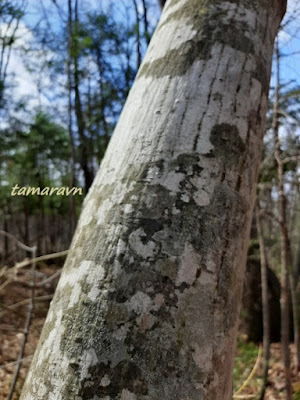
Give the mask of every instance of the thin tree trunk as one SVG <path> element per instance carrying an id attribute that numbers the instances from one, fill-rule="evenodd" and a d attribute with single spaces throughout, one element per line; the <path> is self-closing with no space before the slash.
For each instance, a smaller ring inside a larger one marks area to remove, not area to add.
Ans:
<path id="1" fill-rule="evenodd" d="M 295 249 L 295 255 L 293 259 L 291 244 L 291 240 L 293 232 L 292 227 L 293 223 L 295 219 L 296 209 L 297 195 L 294 195 L 292 203 L 290 207 L 290 217 L 288 222 L 287 220 L 288 244 L 288 254 L 289 274 L 290 288 L 291 294 L 292 304 L 294 335 L 295 354 L 294 361 L 296 375 L 299 371 L 300 367 L 300 344 L 299 321 L 299 306 L 297 288 L 298 284 L 297 263 L 296 265 L 297 255 L 297 249 Z M 300 246 L 298 251 L 299 253 Z"/>
<path id="2" fill-rule="evenodd" d="M 274 39 L 285 8 L 283 1 L 267 2 L 242 0 L 227 2 L 213 0 L 206 4 L 197 0 L 170 0 L 164 10 L 93 185 L 87 196 L 73 242 L 20 400 L 37 400 L 49 398 L 148 400 L 166 399 L 181 400 L 230 400 L 232 396 L 232 369 L 244 272 L 263 136 Z"/>
<path id="3" fill-rule="evenodd" d="M 4 262 L 7 262 L 8 257 L 9 253 L 9 244 L 8 239 L 5 235 L 3 238 L 4 242 Z M 7 232 L 9 231 L 8 224 L 8 220 L 6 215 L 4 218 L 4 226 L 3 228 L 5 232 Z"/>
<path id="4" fill-rule="evenodd" d="M 76 158 L 73 128 L 72 113 L 73 109 L 72 98 L 72 76 L 71 72 L 72 60 L 72 7 L 71 0 L 68 0 L 68 34 L 67 69 L 67 75 L 68 97 L 68 130 L 70 143 L 71 157 L 71 187 L 76 187 L 75 166 L 75 162 Z M 74 196 L 70 196 L 69 199 L 70 230 L 69 234 L 70 240 L 74 233 L 76 222 L 76 216 L 74 200 Z"/>
<path id="5" fill-rule="evenodd" d="M 46 236 L 45 227 L 45 220 L 44 205 L 43 196 L 39 196 L 38 201 L 39 205 L 38 224 L 38 246 L 37 254 L 40 255 L 44 254 L 45 250 L 44 248 L 45 244 L 45 234 Z M 38 185 L 39 187 L 43 187 L 43 180 L 40 174 L 38 174 Z"/>
<path id="6" fill-rule="evenodd" d="M 261 275 L 262 297 L 263 323 L 263 362 L 264 360 L 263 369 L 263 381 L 261 391 L 259 395 L 259 400 L 263 400 L 265 395 L 265 391 L 267 386 L 268 380 L 269 361 L 270 355 L 270 314 L 269 307 L 268 284 L 268 269 L 266 251 L 265 247 L 263 229 L 261 221 L 259 200 L 257 198 L 256 211 L 256 224 L 258 237 L 259 241 L 260 255 Z"/>
<path id="7" fill-rule="evenodd" d="M 136 40 L 137 58 L 137 70 L 138 70 L 141 64 L 141 58 L 140 39 L 140 20 L 138 8 L 136 0 L 132 0 L 134 5 L 136 16 Z"/>
<path id="8" fill-rule="evenodd" d="M 279 118 L 278 120 L 280 79 L 279 72 L 279 55 L 278 40 L 277 38 L 275 48 L 276 82 L 273 115 L 273 125 L 275 148 L 275 157 L 278 167 L 278 185 L 279 207 L 279 219 L 281 238 L 281 309 L 281 335 L 282 357 L 285 373 L 285 383 L 286 399 L 291 400 L 292 398 L 291 376 L 290 365 L 289 338 L 289 279 L 288 256 L 288 237 L 286 219 L 286 198 L 284 192 L 284 179 L 283 164 L 281 158 L 281 151 L 279 137 Z"/>
<path id="9" fill-rule="evenodd" d="M 144 29 L 144 34 L 147 44 L 149 44 L 150 40 L 149 26 L 147 12 L 147 8 L 146 1 L 144 0 L 142 0 L 143 9 L 143 13 Z"/>
<path id="10" fill-rule="evenodd" d="M 78 2 L 79 1 L 75 0 L 74 25 L 74 30 L 75 40 L 73 39 L 73 48 L 74 56 L 73 54 L 74 72 L 74 81 L 75 103 L 75 112 L 77 121 L 78 133 L 80 141 L 80 161 L 81 167 L 83 171 L 85 183 L 85 192 L 87 193 L 93 181 L 94 177 L 89 165 L 89 161 L 88 140 L 85 134 L 85 123 L 84 116 L 83 112 L 79 85 L 80 85 L 79 73 L 78 60 L 78 40 L 77 36 L 78 32 Z"/>
<path id="11" fill-rule="evenodd" d="M 27 244 L 29 247 L 30 243 L 30 234 L 29 221 L 30 215 L 29 208 L 27 200 L 28 199 L 24 197 L 23 203 L 24 215 L 24 231 L 23 242 Z M 30 252 L 26 252 L 26 255 L 30 257 L 31 256 Z"/>
<path id="12" fill-rule="evenodd" d="M 291 295 L 292 307 L 293 320 L 294 336 L 294 343 L 295 349 L 294 364 L 296 375 L 299 371 L 299 356 L 300 352 L 299 333 L 299 318 L 298 305 L 296 288 L 295 279 L 291 270 L 289 272 L 289 279 Z M 291 259 L 290 256 L 289 259 Z"/>
<path id="13" fill-rule="evenodd" d="M 105 113 L 106 106 L 106 102 L 104 92 L 103 78 L 103 74 L 102 59 L 101 51 L 98 46 L 96 49 L 96 60 L 99 77 L 100 102 L 100 107 L 102 119 L 104 135 L 105 140 L 104 145 L 106 150 L 110 139 L 108 125 L 106 121 L 106 111 Z"/>
<path id="14" fill-rule="evenodd" d="M 298 284 L 300 269 L 300 244 L 298 241 L 298 245 L 295 252 L 295 255 L 293 263 L 293 272 L 295 285 L 297 288 Z"/>

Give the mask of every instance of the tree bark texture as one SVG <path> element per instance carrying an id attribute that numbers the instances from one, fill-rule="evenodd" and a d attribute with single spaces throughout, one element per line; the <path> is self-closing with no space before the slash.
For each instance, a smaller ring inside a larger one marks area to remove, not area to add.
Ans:
<path id="1" fill-rule="evenodd" d="M 135 400 L 173 399 L 182 400 L 230 400 L 232 395 L 231 375 L 244 270 L 257 175 L 262 143 L 274 39 L 285 8 L 284 1 L 246 0 L 235 1 L 207 0 L 168 0 L 96 178 L 87 196 L 69 255 L 46 321 L 36 353 L 21 396 L 21 400 L 56 399 L 107 400 L 112 399 Z"/>

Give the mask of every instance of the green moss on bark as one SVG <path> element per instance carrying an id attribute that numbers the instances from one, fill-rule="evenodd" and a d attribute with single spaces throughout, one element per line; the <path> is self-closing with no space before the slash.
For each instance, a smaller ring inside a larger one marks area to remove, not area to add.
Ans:
<path id="1" fill-rule="evenodd" d="M 159 25 L 158 30 L 160 30 L 166 25 L 177 20 L 184 20 L 187 25 L 191 25 L 196 32 L 193 38 L 185 42 L 175 49 L 169 50 L 164 57 L 158 59 L 152 62 L 147 62 L 142 65 L 138 77 L 146 76 L 144 77 L 152 76 L 158 78 L 166 75 L 171 76 L 177 76 L 184 75 L 192 66 L 198 60 L 206 60 L 210 58 L 212 47 L 219 43 L 247 54 L 254 54 L 255 50 L 255 44 L 244 23 L 230 21 L 225 23 L 224 20 L 229 10 L 224 9 L 224 2 L 219 7 L 216 1 L 212 3 L 207 1 L 192 0 L 185 3 L 177 10 L 169 15 L 165 21 Z"/>

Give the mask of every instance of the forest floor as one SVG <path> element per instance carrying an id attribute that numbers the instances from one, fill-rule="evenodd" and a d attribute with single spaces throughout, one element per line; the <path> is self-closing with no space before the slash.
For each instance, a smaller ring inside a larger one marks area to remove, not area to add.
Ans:
<path id="1" fill-rule="evenodd" d="M 239 336 L 235 357 L 233 375 L 233 388 L 234 393 L 238 391 L 247 379 L 255 366 L 258 357 L 259 349 L 258 345 L 250 342 L 246 342 Z M 284 390 L 285 381 L 284 378 L 284 371 L 281 359 L 281 347 L 280 343 L 271 343 L 271 350 L 267 388 L 265 394 L 265 399 L 270 400 L 274 400 L 287 399 Z M 257 400 L 262 383 L 262 362 L 261 360 L 252 378 L 239 394 L 233 399 L 250 399 Z M 293 362 L 294 356 L 294 345 L 290 344 L 290 349 L 292 376 L 293 396 L 293 400 L 300 400 L 300 373 L 296 373 Z"/>
<path id="2" fill-rule="evenodd" d="M 31 278 L 29 269 L 23 269 L 17 276 L 11 277 L 12 281 L 0 290 L 0 400 L 6 400 L 10 386 L 23 337 L 24 324 L 28 313 L 28 306 L 30 295 L 30 288 L 28 284 Z M 31 324 L 24 351 L 22 364 L 12 400 L 17 400 L 18 398 L 34 353 L 39 337 L 58 279 L 57 272 L 59 267 L 52 265 L 40 264 L 36 272 L 36 283 L 44 282 L 56 272 L 56 278 L 47 282 L 35 290 L 34 312 L 32 316 Z M 258 345 L 246 341 L 240 336 L 238 342 L 235 359 L 233 375 L 235 392 L 244 384 L 256 363 L 258 355 Z M 271 357 L 268 384 L 265 399 L 270 400 L 277 400 L 284 399 L 284 373 L 280 357 L 280 343 L 272 343 L 271 348 Z M 236 398 L 256 400 L 261 385 L 262 362 L 261 362 L 252 378 Z M 293 370 L 293 400 L 300 400 L 300 375 Z M 290 345 L 291 358 L 293 361 L 294 346 Z M 3 282 L 3 278 L 0 284 L 0 289 Z"/>

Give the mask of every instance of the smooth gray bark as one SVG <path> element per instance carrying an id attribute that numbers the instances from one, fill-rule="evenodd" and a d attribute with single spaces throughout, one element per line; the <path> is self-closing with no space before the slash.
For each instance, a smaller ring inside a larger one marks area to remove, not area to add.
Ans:
<path id="1" fill-rule="evenodd" d="M 285 1 L 244 0 L 236 1 L 206 0 L 168 0 L 160 20 L 93 185 L 87 196 L 68 258 L 47 318 L 36 353 L 21 396 L 21 400 L 56 399 L 98 400 L 102 399 L 145 400 L 169 399 L 176 400 L 230 400 L 232 395 L 231 375 L 244 270 L 263 134 L 274 38 L 285 9 Z"/>

